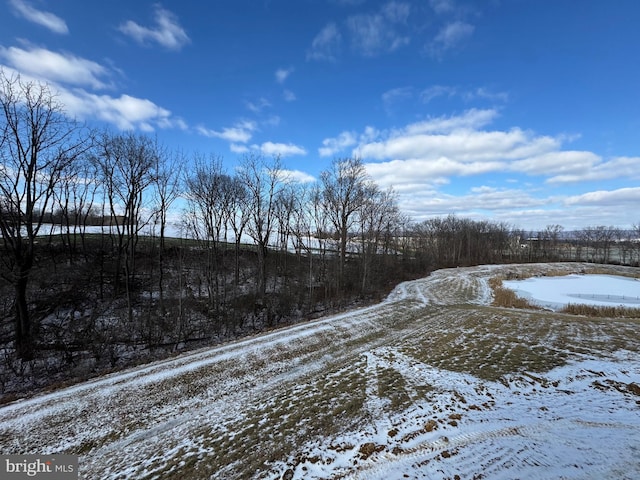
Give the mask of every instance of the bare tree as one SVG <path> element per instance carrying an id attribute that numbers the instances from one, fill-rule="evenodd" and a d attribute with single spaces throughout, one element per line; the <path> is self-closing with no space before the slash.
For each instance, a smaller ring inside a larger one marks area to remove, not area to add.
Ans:
<path id="1" fill-rule="evenodd" d="M 239 177 L 246 188 L 249 211 L 247 226 L 247 233 L 256 242 L 257 256 L 257 295 L 261 300 L 266 292 L 267 273 L 266 268 L 266 256 L 269 243 L 276 226 L 277 219 L 276 212 L 276 199 L 283 185 L 282 170 L 279 157 L 274 158 L 272 162 L 267 162 L 262 156 L 248 155 L 243 159 L 239 172 Z"/>
<path id="2" fill-rule="evenodd" d="M 155 203 L 156 203 L 155 212 L 160 228 L 159 267 L 159 277 L 158 281 L 160 308 L 164 313 L 164 262 L 165 240 L 165 233 L 167 222 L 167 217 L 169 209 L 182 192 L 182 169 L 185 162 L 184 156 L 179 152 L 173 155 L 163 150 L 158 152 L 156 159 L 154 183 Z"/>
<path id="3" fill-rule="evenodd" d="M 224 172 L 221 158 L 212 155 L 209 160 L 197 155 L 193 173 L 186 178 L 186 194 L 190 211 L 193 218 L 191 226 L 191 230 L 195 237 L 203 242 L 206 248 L 207 260 L 205 267 L 205 278 L 210 309 L 218 309 L 219 301 L 220 274 L 218 266 L 219 246 L 226 223 L 226 198 L 228 189 L 226 187 L 230 179 Z"/>
<path id="4" fill-rule="evenodd" d="M 392 189 L 385 191 L 380 191 L 376 184 L 371 182 L 367 185 L 365 202 L 359 213 L 361 233 L 361 262 L 362 266 L 361 283 L 361 293 L 366 293 L 373 262 L 376 258 L 386 255 L 389 251 L 389 245 L 391 241 L 391 231 L 399 220 L 399 215 L 395 195 Z"/>
<path id="5" fill-rule="evenodd" d="M 317 269 L 317 278 L 314 280 L 312 276 L 313 269 L 312 264 L 312 248 L 310 245 L 309 272 L 309 303 L 313 308 L 314 298 L 313 294 L 316 284 L 324 286 L 324 296 L 326 301 L 329 294 L 328 284 L 327 239 L 329 231 L 329 221 L 327 213 L 324 207 L 324 195 L 320 185 L 316 184 L 312 189 L 309 196 L 311 215 L 309 223 L 309 245 L 314 239 L 317 243 L 317 255 L 319 258 L 319 265 Z"/>
<path id="6" fill-rule="evenodd" d="M 630 233 L 632 246 L 631 251 L 631 258 L 630 260 L 631 264 L 636 266 L 640 264 L 640 222 L 632 225 L 632 229 Z M 633 257 L 635 253 L 635 258 Z"/>
<path id="7" fill-rule="evenodd" d="M 78 248 L 77 243 L 80 237 L 82 251 L 86 254 L 86 229 L 89 218 L 93 211 L 96 193 L 100 185 L 95 167 L 84 155 L 76 162 L 66 167 L 62 173 L 61 180 L 55 194 L 57 214 L 53 217 L 60 230 L 60 236 L 69 253 L 69 262 L 73 261 L 74 255 Z"/>
<path id="8" fill-rule="evenodd" d="M 226 224 L 231 230 L 234 236 L 234 284 L 237 294 L 237 289 L 239 284 L 240 270 L 240 248 L 243 234 L 249 220 L 248 195 L 246 187 L 240 178 L 234 176 L 229 178 L 229 182 L 225 184 L 227 191 L 226 196 L 227 200 L 225 204 L 226 211 L 225 212 Z"/>
<path id="9" fill-rule="evenodd" d="M 155 175 L 154 170 L 158 163 L 157 144 L 147 136 L 132 133 L 116 134 L 105 132 L 98 141 L 97 153 L 94 159 L 97 166 L 108 206 L 111 230 L 115 229 L 117 261 L 115 273 L 115 294 L 119 288 L 120 270 L 124 269 L 129 315 L 130 321 L 133 315 L 131 290 L 136 271 L 136 253 L 140 233 L 152 218 L 149 197 L 146 192 L 152 184 Z"/>
<path id="10" fill-rule="evenodd" d="M 356 213 L 363 207 L 367 199 L 366 188 L 369 178 L 360 158 L 347 158 L 345 159 L 336 159 L 332 164 L 330 169 L 322 172 L 320 177 L 323 187 L 323 204 L 328 217 L 336 231 L 339 241 L 339 257 L 337 281 L 336 286 L 339 293 L 343 288 L 349 231 L 354 227 L 357 217 Z"/>
<path id="11" fill-rule="evenodd" d="M 23 81 L 19 75 L 8 76 L 0 69 L 0 229 L 5 250 L 10 254 L 6 257 L 7 267 L 3 272 L 15 289 L 15 334 L 17 355 L 24 360 L 33 357 L 32 323 L 28 307 L 27 292 L 30 275 L 35 261 L 34 247 L 37 236 L 43 224 L 45 213 L 53 200 L 55 191 L 64 170 L 70 165 L 88 148 L 89 140 L 77 124 L 65 116 L 62 105 L 57 101 L 56 96 L 47 85 Z"/>
<path id="12" fill-rule="evenodd" d="M 599 263 L 609 263 L 611 254 L 612 245 L 617 235 L 617 229 L 612 226 L 599 226 L 588 226 L 583 228 L 580 233 L 580 240 L 586 244 L 587 260 Z"/>

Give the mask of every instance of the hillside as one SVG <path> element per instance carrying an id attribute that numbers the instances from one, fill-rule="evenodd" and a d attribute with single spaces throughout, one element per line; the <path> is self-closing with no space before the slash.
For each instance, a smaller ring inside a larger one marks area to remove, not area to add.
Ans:
<path id="1" fill-rule="evenodd" d="M 423 279 L 401 284 L 380 304 L 161 361 L 0 407 L 0 447 L 4 453 L 80 454 L 81 478 L 306 478 L 639 478 L 640 438 L 640 319 L 594 319 L 542 311 L 493 308 L 487 279 L 500 272 L 563 270 L 570 273 L 590 268 L 587 264 L 536 264 L 442 269 Z M 626 267 L 598 267 L 614 273 Z"/>

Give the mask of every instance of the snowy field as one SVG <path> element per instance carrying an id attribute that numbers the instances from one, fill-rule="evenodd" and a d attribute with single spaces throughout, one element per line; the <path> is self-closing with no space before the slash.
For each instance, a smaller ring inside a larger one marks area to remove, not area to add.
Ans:
<path id="1" fill-rule="evenodd" d="M 503 286 L 513 290 L 520 296 L 537 305 L 557 310 L 570 303 L 603 306 L 619 305 L 632 308 L 640 308 L 640 281 L 634 278 L 610 275 L 581 275 L 573 274 L 559 277 L 534 277 L 523 280 L 515 280 L 503 281 Z"/>
<path id="2" fill-rule="evenodd" d="M 540 311 L 493 308 L 488 278 L 508 272 L 542 275 L 547 271 L 574 273 L 591 268 L 585 264 L 540 264 L 478 267 L 441 270 L 424 279 L 401 284 L 380 304 L 143 366 L 0 407 L 0 448 L 3 453 L 80 454 L 80 478 L 97 479 L 248 479 L 511 479 L 515 478 L 556 479 L 640 479 L 640 319 L 593 319 Z M 622 267 L 604 267 L 611 274 L 637 271 Z"/>

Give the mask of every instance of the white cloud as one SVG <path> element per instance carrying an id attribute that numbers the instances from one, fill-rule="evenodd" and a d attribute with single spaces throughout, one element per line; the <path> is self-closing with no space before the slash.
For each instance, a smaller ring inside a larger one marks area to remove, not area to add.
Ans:
<path id="1" fill-rule="evenodd" d="M 330 0 L 334 3 L 336 3 L 341 6 L 356 6 L 361 4 L 365 2 L 367 0 Z"/>
<path id="2" fill-rule="evenodd" d="M 441 14 L 452 12 L 455 10 L 455 5 L 453 0 L 428 0 L 431 7 L 436 13 Z"/>
<path id="3" fill-rule="evenodd" d="M 95 118 L 114 125 L 120 129 L 127 130 L 138 128 L 145 131 L 153 131 L 156 127 L 163 128 L 187 128 L 183 121 L 172 118 L 170 111 L 159 106 L 150 100 L 133 97 L 125 94 L 116 97 L 92 94 L 79 89 L 71 90 L 62 89 L 60 93 L 60 98 L 68 113 L 83 118 Z"/>
<path id="4" fill-rule="evenodd" d="M 512 170 L 523 172 L 534 175 L 574 175 L 587 171 L 602 160 L 599 156 L 587 151 L 554 151 L 532 156 L 513 162 L 511 166 Z"/>
<path id="5" fill-rule="evenodd" d="M 158 128 L 176 128 L 185 130 L 189 127 L 182 119 L 173 116 L 170 111 L 156 104 L 150 100 L 123 94 L 117 97 L 108 95 L 100 95 L 88 92 L 82 88 L 76 87 L 67 87 L 54 81 L 17 70 L 11 67 L 0 64 L 0 69 L 4 69 L 7 76 L 20 75 L 23 82 L 44 82 L 49 84 L 53 93 L 57 95 L 57 99 L 62 105 L 67 115 L 83 120 L 93 119 L 109 123 L 122 130 L 140 129 L 144 131 L 152 131 Z"/>
<path id="6" fill-rule="evenodd" d="M 400 209 L 417 220 L 454 213 L 470 218 L 489 218 L 529 229 L 543 228 L 552 220 L 569 228 L 581 228 L 586 225 L 603 223 L 619 225 L 629 224 L 629 208 L 640 203 L 640 187 L 606 189 L 567 196 L 566 190 L 555 188 L 565 184 L 586 181 L 596 182 L 619 179 L 629 180 L 640 179 L 640 157 L 614 157 L 606 160 L 591 151 L 565 150 L 562 145 L 573 138 L 563 134 L 556 136 L 539 135 L 516 127 L 505 130 L 486 128 L 497 115 L 497 111 L 472 109 L 457 115 L 431 118 L 394 129 L 381 131 L 369 126 L 362 133 L 344 132 L 337 137 L 325 139 L 320 152 L 329 155 L 350 147 L 352 155 L 361 157 L 369 174 L 383 188 L 393 186 L 398 194 Z M 461 185 L 470 181 L 454 181 L 462 177 L 482 177 L 487 176 L 496 184 L 482 184 L 476 187 L 469 186 L 467 192 L 457 193 Z M 547 183 L 525 182 L 526 177 L 537 177 Z"/>
<path id="7" fill-rule="evenodd" d="M 282 170 L 281 173 L 283 178 L 285 178 L 290 181 L 297 183 L 310 183 L 315 182 L 316 178 L 306 173 L 299 170 Z"/>
<path id="8" fill-rule="evenodd" d="M 360 136 L 353 132 L 343 132 L 338 137 L 325 139 L 319 152 L 322 157 L 332 155 L 351 147 L 352 153 L 370 162 L 367 167 L 372 176 L 385 186 L 418 183 L 430 184 L 435 180 L 446 181 L 453 176 L 467 176 L 498 172 L 510 172 L 547 178 L 547 183 L 565 183 L 573 181 L 607 179 L 622 176 L 640 178 L 640 158 L 630 157 L 619 157 L 605 162 L 597 155 L 588 151 L 562 150 L 562 136 L 556 138 L 532 133 L 514 127 L 506 131 L 483 129 L 497 117 L 497 111 L 492 109 L 482 110 L 472 109 L 458 115 L 431 118 L 410 124 L 402 128 L 380 132 L 369 126 Z"/>
<path id="9" fill-rule="evenodd" d="M 432 118 L 423 121 L 410 124 L 404 129 L 408 134 L 427 133 L 448 133 L 456 130 L 467 129 L 478 129 L 491 123 L 498 115 L 498 111 L 494 109 L 469 109 L 460 115 L 444 116 Z"/>
<path id="10" fill-rule="evenodd" d="M 232 143 L 230 146 L 230 149 L 233 153 L 242 154 L 249 152 L 251 150 L 245 145 Z"/>
<path id="11" fill-rule="evenodd" d="M 394 23 L 405 23 L 410 15 L 410 4 L 406 2 L 394 1 L 390 1 L 381 8 L 381 13 L 387 21 Z"/>
<path id="12" fill-rule="evenodd" d="M 335 61 L 339 54 L 342 37 L 335 23 L 329 23 L 315 36 L 309 49 L 306 56 L 307 60 Z"/>
<path id="13" fill-rule="evenodd" d="M 280 117 L 276 115 L 273 115 L 268 118 L 262 121 L 261 124 L 268 126 L 275 127 L 279 125 L 281 121 Z"/>
<path id="14" fill-rule="evenodd" d="M 472 25 L 462 21 L 456 21 L 447 24 L 441 29 L 429 46 L 428 50 L 431 55 L 437 58 L 441 57 L 446 52 L 456 47 L 462 42 L 471 36 L 476 28 Z"/>
<path id="15" fill-rule="evenodd" d="M 320 156 L 325 157 L 334 155 L 348 148 L 357 144 L 357 137 L 355 133 L 344 131 L 335 138 L 330 138 L 324 139 L 322 143 L 324 145 L 318 151 Z"/>
<path id="16" fill-rule="evenodd" d="M 63 92 L 61 96 L 67 110 L 81 118 L 93 117 L 114 125 L 120 129 L 125 130 L 139 128 L 145 131 L 153 131 L 153 124 L 166 124 L 170 116 L 170 112 L 145 99 L 141 99 L 125 95 L 118 97 L 113 97 L 106 95 L 97 95 L 85 92 L 77 91 L 73 92 Z"/>
<path id="17" fill-rule="evenodd" d="M 294 69 L 295 68 L 291 67 L 287 69 L 285 69 L 281 68 L 277 70 L 276 69 L 275 75 L 276 81 L 281 84 L 283 84 L 288 77 L 293 73 Z"/>
<path id="18" fill-rule="evenodd" d="M 42 26 L 55 33 L 62 34 L 68 34 L 69 32 L 66 22 L 63 19 L 52 13 L 36 9 L 25 0 L 8 0 L 14 12 L 27 20 Z"/>
<path id="19" fill-rule="evenodd" d="M 266 108 L 270 107 L 272 105 L 271 104 L 266 98 L 262 97 L 257 100 L 258 101 L 253 102 L 249 101 L 245 102 L 246 107 L 251 111 L 255 113 L 259 113 Z"/>
<path id="20" fill-rule="evenodd" d="M 347 19 L 347 26 L 351 34 L 352 46 L 357 52 L 370 57 L 386 52 L 390 52 L 410 43 L 410 37 L 399 32 L 399 27 L 405 24 L 410 12 L 410 4 L 402 2 L 393 1 L 386 4 L 376 14 L 361 14 L 352 16 Z"/>
<path id="21" fill-rule="evenodd" d="M 535 137 L 519 129 L 513 129 L 509 131 L 483 131 L 468 129 L 458 129 L 441 133 L 413 131 L 414 126 L 410 125 L 405 129 L 386 138 L 377 141 L 359 145 L 357 151 L 362 157 L 378 160 L 393 159 L 404 160 L 415 160 L 423 163 L 422 170 L 428 172 L 432 168 L 447 162 L 460 166 L 453 169 L 458 175 L 469 169 L 469 174 L 475 173 L 478 169 L 474 162 L 489 162 L 499 168 L 503 168 L 502 162 L 515 160 L 544 154 L 558 144 L 550 137 Z M 527 171 L 529 163 L 515 164 L 517 171 Z"/>
<path id="22" fill-rule="evenodd" d="M 439 97 L 443 96 L 452 97 L 457 93 L 457 89 L 455 87 L 439 85 L 434 85 L 427 88 L 421 92 L 421 98 L 423 102 L 428 103 L 432 100 Z"/>
<path id="23" fill-rule="evenodd" d="M 479 87 L 474 90 L 465 92 L 462 94 L 464 99 L 467 100 L 484 99 L 492 101 L 504 102 L 508 101 L 509 97 L 508 93 L 504 92 L 493 92 L 486 88 L 482 87 Z"/>
<path id="24" fill-rule="evenodd" d="M 414 92 L 412 87 L 400 87 L 391 89 L 383 93 L 381 98 L 386 110 L 389 110 L 395 104 L 402 101 L 407 100 L 413 97 Z"/>
<path id="25" fill-rule="evenodd" d="M 296 100 L 297 98 L 295 94 L 295 93 L 290 90 L 285 89 L 283 92 L 283 96 L 284 100 L 288 102 L 292 102 Z"/>
<path id="26" fill-rule="evenodd" d="M 226 127 L 219 131 L 206 128 L 202 126 L 197 127 L 197 131 L 201 134 L 208 137 L 219 138 L 230 142 L 233 144 L 240 144 L 247 143 L 252 137 L 254 132 L 257 128 L 256 122 L 246 121 L 236 123 L 233 127 Z"/>
<path id="27" fill-rule="evenodd" d="M 156 24 L 152 27 L 148 27 L 142 26 L 131 20 L 129 20 L 119 26 L 119 30 L 124 34 L 129 36 L 141 44 L 145 44 L 148 42 L 154 42 L 172 50 L 179 50 L 191 41 L 186 32 L 180 24 L 176 15 L 156 4 L 155 8 L 154 17 Z"/>
<path id="28" fill-rule="evenodd" d="M 600 157 L 595 156 L 590 163 L 584 162 L 580 168 L 570 172 L 553 172 L 558 174 L 548 179 L 547 183 L 553 184 L 576 183 L 586 181 L 600 181 L 618 178 L 636 179 L 640 178 L 640 157 L 616 157 L 606 161 L 601 161 Z"/>
<path id="29" fill-rule="evenodd" d="M 95 89 L 103 89 L 111 86 L 104 79 L 110 76 L 111 72 L 103 66 L 95 62 L 69 54 L 58 53 L 42 48 L 34 47 L 27 49 L 16 47 L 5 48 L 0 46 L 0 58 L 16 70 L 47 81 L 60 82 L 73 85 L 89 87 Z"/>
<path id="30" fill-rule="evenodd" d="M 291 143 L 274 143 L 269 141 L 263 143 L 260 145 L 253 145 L 252 148 L 258 150 L 262 153 L 266 155 L 279 156 L 283 157 L 297 155 L 306 155 L 307 151 L 303 148 L 299 146 L 295 145 Z"/>
<path id="31" fill-rule="evenodd" d="M 477 175 L 504 170 L 508 163 L 495 160 L 477 160 L 465 162 L 442 156 L 428 160 L 416 158 L 415 159 L 395 160 L 379 163 L 369 163 L 365 166 L 370 175 L 384 188 L 391 186 L 401 185 L 405 183 L 413 183 L 417 182 L 428 185 L 434 182 L 440 183 L 447 182 L 447 178 L 453 176 L 464 176 Z"/>
<path id="32" fill-rule="evenodd" d="M 565 204 L 570 206 L 579 205 L 587 205 L 604 206 L 611 205 L 615 206 L 626 205 L 636 207 L 640 202 L 640 187 L 632 187 L 628 188 L 622 188 L 608 191 L 606 190 L 595 191 L 569 197 L 565 200 Z"/>
<path id="33" fill-rule="evenodd" d="M 554 199 L 545 197 L 538 198 L 525 190 L 497 188 L 490 188 L 472 189 L 468 192 L 457 195 L 443 192 L 440 187 L 444 182 L 433 182 L 429 184 L 421 182 L 416 182 L 394 189 L 398 194 L 399 208 L 405 213 L 415 220 L 420 221 L 439 216 L 454 214 L 467 218 L 483 219 L 489 217 L 497 221 L 504 221 L 512 225 L 515 216 L 523 212 L 537 212 L 536 216 L 538 221 L 545 226 L 544 220 L 539 220 L 549 213 L 546 209 L 554 204 Z"/>
<path id="34" fill-rule="evenodd" d="M 467 102 L 478 100 L 478 99 L 504 103 L 508 101 L 509 97 L 508 93 L 504 92 L 494 92 L 485 87 L 478 87 L 474 89 L 464 89 L 456 86 L 434 85 L 423 90 L 420 95 L 423 102 L 428 103 L 434 99 L 440 97 L 458 97 Z"/>

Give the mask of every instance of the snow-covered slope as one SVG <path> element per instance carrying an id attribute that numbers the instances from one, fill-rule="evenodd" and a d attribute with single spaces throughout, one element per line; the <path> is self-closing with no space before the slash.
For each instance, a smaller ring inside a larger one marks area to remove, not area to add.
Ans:
<path id="1" fill-rule="evenodd" d="M 107 376 L 0 408 L 0 447 L 3 453 L 79 453 L 81 478 L 381 478 L 640 478 L 640 325 L 637 320 L 588 319 L 543 312 L 516 311 L 492 308 L 488 277 L 497 273 L 553 268 L 545 265 L 443 269 L 422 280 L 400 284 L 384 303 Z M 552 265 L 570 272 L 586 268 L 580 264 Z"/>

